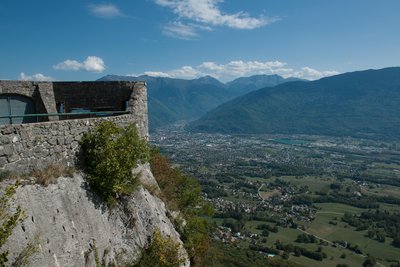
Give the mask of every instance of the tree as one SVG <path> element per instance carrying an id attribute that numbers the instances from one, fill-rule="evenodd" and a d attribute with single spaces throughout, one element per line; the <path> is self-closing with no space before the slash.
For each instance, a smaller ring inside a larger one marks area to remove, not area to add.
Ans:
<path id="1" fill-rule="evenodd" d="M 269 235 L 269 231 L 265 229 L 265 230 L 262 231 L 261 236 L 263 236 L 268 237 Z"/>
<path id="2" fill-rule="evenodd" d="M 132 124 L 124 128 L 119 127 L 113 122 L 106 121 L 101 123 L 94 131 L 85 133 L 80 142 L 82 150 L 83 167 L 87 176 L 89 182 L 94 191 L 108 203 L 112 203 L 120 194 L 129 194 L 136 188 L 137 182 L 137 178 L 133 176 L 132 171 L 138 164 L 148 160 L 148 148 L 146 140 L 139 138 L 136 126 Z"/>
<path id="3" fill-rule="evenodd" d="M 379 232 L 378 234 L 377 232 L 376 238 L 379 242 L 384 243 L 385 241 L 385 235 L 383 233 Z"/>
<path id="4" fill-rule="evenodd" d="M 393 246 L 399 248 L 400 248 L 400 236 L 397 236 L 393 239 L 392 244 Z"/>
<path id="5" fill-rule="evenodd" d="M 184 175 L 178 170 L 171 167 L 167 159 L 160 154 L 158 150 L 153 148 L 151 151 L 150 164 L 152 172 L 159 185 L 162 192 L 161 197 L 164 201 L 170 210 L 181 211 L 183 221 L 175 220 L 174 222 L 189 255 L 192 266 L 203 266 L 204 257 L 208 250 L 210 244 L 209 235 L 211 226 L 202 215 L 212 216 L 213 212 L 212 206 L 204 201 L 201 195 L 201 188 L 198 182 L 192 177 Z M 233 221 L 229 221 L 231 227 L 243 227 Z"/>
<path id="6" fill-rule="evenodd" d="M 372 267 L 376 265 L 376 260 L 370 255 L 368 255 L 366 259 L 363 263 L 363 266 L 366 267 Z"/>

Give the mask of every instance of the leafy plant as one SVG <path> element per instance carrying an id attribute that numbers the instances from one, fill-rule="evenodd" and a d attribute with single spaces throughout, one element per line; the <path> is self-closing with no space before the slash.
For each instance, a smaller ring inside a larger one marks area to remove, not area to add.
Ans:
<path id="1" fill-rule="evenodd" d="M 175 267 L 179 266 L 184 262 L 184 258 L 180 255 L 179 248 L 181 246 L 170 237 L 163 237 L 158 229 L 156 229 L 153 234 L 151 243 L 149 247 L 145 250 L 139 262 L 134 266 L 142 267 L 146 267 L 150 266 L 155 267 Z"/>
<path id="2" fill-rule="evenodd" d="M 0 250 L 6 242 L 9 237 L 12 233 L 13 230 L 18 223 L 23 220 L 23 212 L 20 206 L 17 207 L 15 212 L 13 213 L 10 212 L 10 206 L 9 201 L 15 193 L 16 189 L 19 185 L 18 182 L 14 184 L 7 186 L 3 195 L 0 199 Z M 0 253 L 0 266 L 5 266 L 5 263 L 8 262 L 8 251 L 4 251 Z"/>
<path id="3" fill-rule="evenodd" d="M 197 266 L 204 266 L 204 257 L 208 251 L 210 244 L 209 236 L 211 229 L 210 223 L 203 218 L 196 216 L 188 218 L 186 224 L 181 233 L 181 237 L 184 243 L 185 248 L 189 255 L 192 265 Z"/>
<path id="4" fill-rule="evenodd" d="M 204 257 L 208 250 L 210 240 L 209 236 L 211 225 L 201 216 L 208 215 L 212 215 L 213 211 L 212 207 L 204 201 L 201 195 L 201 188 L 198 182 L 192 177 L 183 174 L 178 170 L 171 167 L 167 159 L 160 154 L 157 149 L 153 149 L 151 155 L 150 161 L 152 172 L 156 179 L 162 191 L 161 197 L 169 209 L 181 212 L 183 219 L 175 218 L 174 221 L 176 228 L 181 235 L 182 240 L 191 260 L 192 266 L 202 266 Z"/>
<path id="5" fill-rule="evenodd" d="M 203 214 L 207 209 L 207 212 L 212 212 L 209 207 L 204 201 L 201 195 L 201 188 L 199 182 L 192 177 L 183 174 L 177 169 L 172 168 L 167 158 L 161 155 L 156 149 L 152 149 L 151 154 L 150 163 L 152 172 L 163 193 L 162 198 L 170 209 L 183 212 L 185 216 L 189 216 Z"/>
<path id="6" fill-rule="evenodd" d="M 0 170 L 0 181 L 11 178 L 13 176 L 12 172 L 11 172 L 7 170 Z"/>
<path id="7" fill-rule="evenodd" d="M 39 252 L 40 250 L 40 239 L 39 235 L 36 235 L 33 240 L 32 242 L 28 243 L 26 247 L 22 250 L 11 265 L 11 267 L 13 267 L 28 266 L 29 264 L 28 259 L 34 254 Z"/>
<path id="8" fill-rule="evenodd" d="M 139 137 L 136 126 L 132 124 L 124 128 L 118 127 L 115 123 L 106 121 L 100 124 L 94 131 L 85 133 L 80 142 L 82 150 L 83 167 L 87 175 L 88 180 L 95 192 L 107 202 L 112 203 L 121 194 L 129 194 L 134 190 L 137 184 L 137 178 L 133 176 L 132 171 L 139 163 L 144 162 L 148 160 L 148 149 L 147 142 Z"/>

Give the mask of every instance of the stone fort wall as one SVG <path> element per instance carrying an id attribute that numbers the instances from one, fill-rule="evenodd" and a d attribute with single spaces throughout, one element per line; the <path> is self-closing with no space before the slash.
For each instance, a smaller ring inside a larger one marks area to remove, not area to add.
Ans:
<path id="1" fill-rule="evenodd" d="M 127 114 L 117 116 L 90 118 L 83 118 L 66 120 L 64 116 L 52 116 L 42 118 L 43 122 L 20 124 L 0 125 L 0 170 L 7 170 L 19 173 L 25 173 L 37 169 L 41 169 L 51 164 L 62 164 L 68 166 L 74 166 L 79 152 L 79 141 L 85 132 L 89 131 L 103 121 L 112 121 L 121 126 L 131 123 L 135 123 L 141 137 L 148 139 L 147 95 L 146 84 L 142 82 L 49 82 L 43 83 L 8 81 L 0 81 L 0 93 L 25 95 L 32 98 L 37 104 L 37 113 L 57 113 L 57 107 L 61 102 L 65 104 L 66 112 L 73 108 L 87 108 L 95 112 L 97 108 L 117 111 L 126 110 Z"/>

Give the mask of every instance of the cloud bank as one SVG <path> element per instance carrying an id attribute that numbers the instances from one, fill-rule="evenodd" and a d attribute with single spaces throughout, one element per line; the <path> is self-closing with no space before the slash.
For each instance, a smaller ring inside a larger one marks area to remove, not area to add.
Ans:
<path id="1" fill-rule="evenodd" d="M 55 79 L 49 76 L 47 76 L 43 74 L 39 73 L 31 75 L 27 75 L 23 72 L 21 72 L 19 78 L 19 80 L 28 81 L 54 81 Z"/>
<path id="2" fill-rule="evenodd" d="M 267 18 L 266 16 L 252 17 L 246 12 L 242 11 L 232 14 L 228 14 L 219 9 L 218 3 L 224 2 L 221 0 L 155 0 L 155 3 L 163 7 L 169 8 L 173 13 L 177 15 L 177 21 L 169 23 L 163 27 L 163 33 L 169 36 L 184 39 L 192 38 L 197 35 L 197 31 L 203 29 L 211 29 L 216 26 L 223 26 L 236 29 L 249 30 L 255 29 L 275 22 L 278 18 Z M 183 27 L 185 30 L 181 31 Z"/>
<path id="3" fill-rule="evenodd" d="M 88 6 L 89 11 L 95 16 L 102 18 L 111 18 L 120 17 L 124 16 L 123 12 L 117 7 L 115 5 L 109 4 L 93 4 Z"/>
<path id="4" fill-rule="evenodd" d="M 339 72 L 333 70 L 323 71 L 317 70 L 306 66 L 300 69 L 296 69 L 289 67 L 287 63 L 279 61 L 267 61 L 263 62 L 259 61 L 249 61 L 235 60 L 237 61 L 232 61 L 225 64 L 218 64 L 214 62 L 204 62 L 196 66 L 184 66 L 180 68 L 168 71 L 149 71 L 142 73 L 151 76 L 176 78 L 189 79 L 193 79 L 208 75 L 216 78 L 224 82 L 232 80 L 239 77 L 264 74 L 269 75 L 276 74 L 286 78 L 291 77 L 295 77 L 310 80 L 314 80 L 333 75 L 339 74 Z"/>
<path id="5" fill-rule="evenodd" d="M 72 71 L 85 70 L 91 72 L 100 73 L 104 71 L 106 69 L 104 61 L 99 57 L 95 56 L 89 56 L 82 62 L 80 62 L 76 60 L 72 60 L 68 59 L 53 66 L 53 68 L 57 70 Z"/>
<path id="6" fill-rule="evenodd" d="M 173 22 L 169 23 L 161 28 L 164 35 L 180 39 L 188 40 L 193 39 L 193 38 L 198 36 L 196 29 L 196 28 L 190 25 L 186 25 L 178 21 Z"/>

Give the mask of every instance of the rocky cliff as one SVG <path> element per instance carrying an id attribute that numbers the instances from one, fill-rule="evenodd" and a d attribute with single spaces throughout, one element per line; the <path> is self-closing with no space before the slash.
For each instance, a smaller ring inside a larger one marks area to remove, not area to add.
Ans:
<path id="1" fill-rule="evenodd" d="M 73 178 L 59 177 L 57 182 L 46 187 L 35 184 L 20 186 L 13 197 L 13 206 L 20 205 L 25 213 L 25 217 L 22 223 L 18 224 L 4 246 L 10 252 L 9 259 L 13 262 L 28 244 L 34 244 L 37 249 L 28 259 L 28 266 L 48 267 L 59 266 L 99 266 L 99 262 L 104 261 L 106 266 L 125 266 L 133 263 L 140 257 L 141 253 L 149 244 L 153 231 L 158 228 L 164 236 L 170 236 L 179 243 L 182 244 L 180 237 L 168 217 L 168 211 L 162 201 L 151 193 L 144 187 L 159 190 L 156 182 L 150 170 L 148 165 L 142 165 L 136 170 L 142 183 L 133 194 L 123 197 L 118 205 L 111 209 L 104 205 L 97 196 L 90 191 L 81 174 L 76 173 Z M 181 246 L 181 254 L 187 258 L 185 250 Z M 184 266 L 190 266 L 187 259 Z"/>

